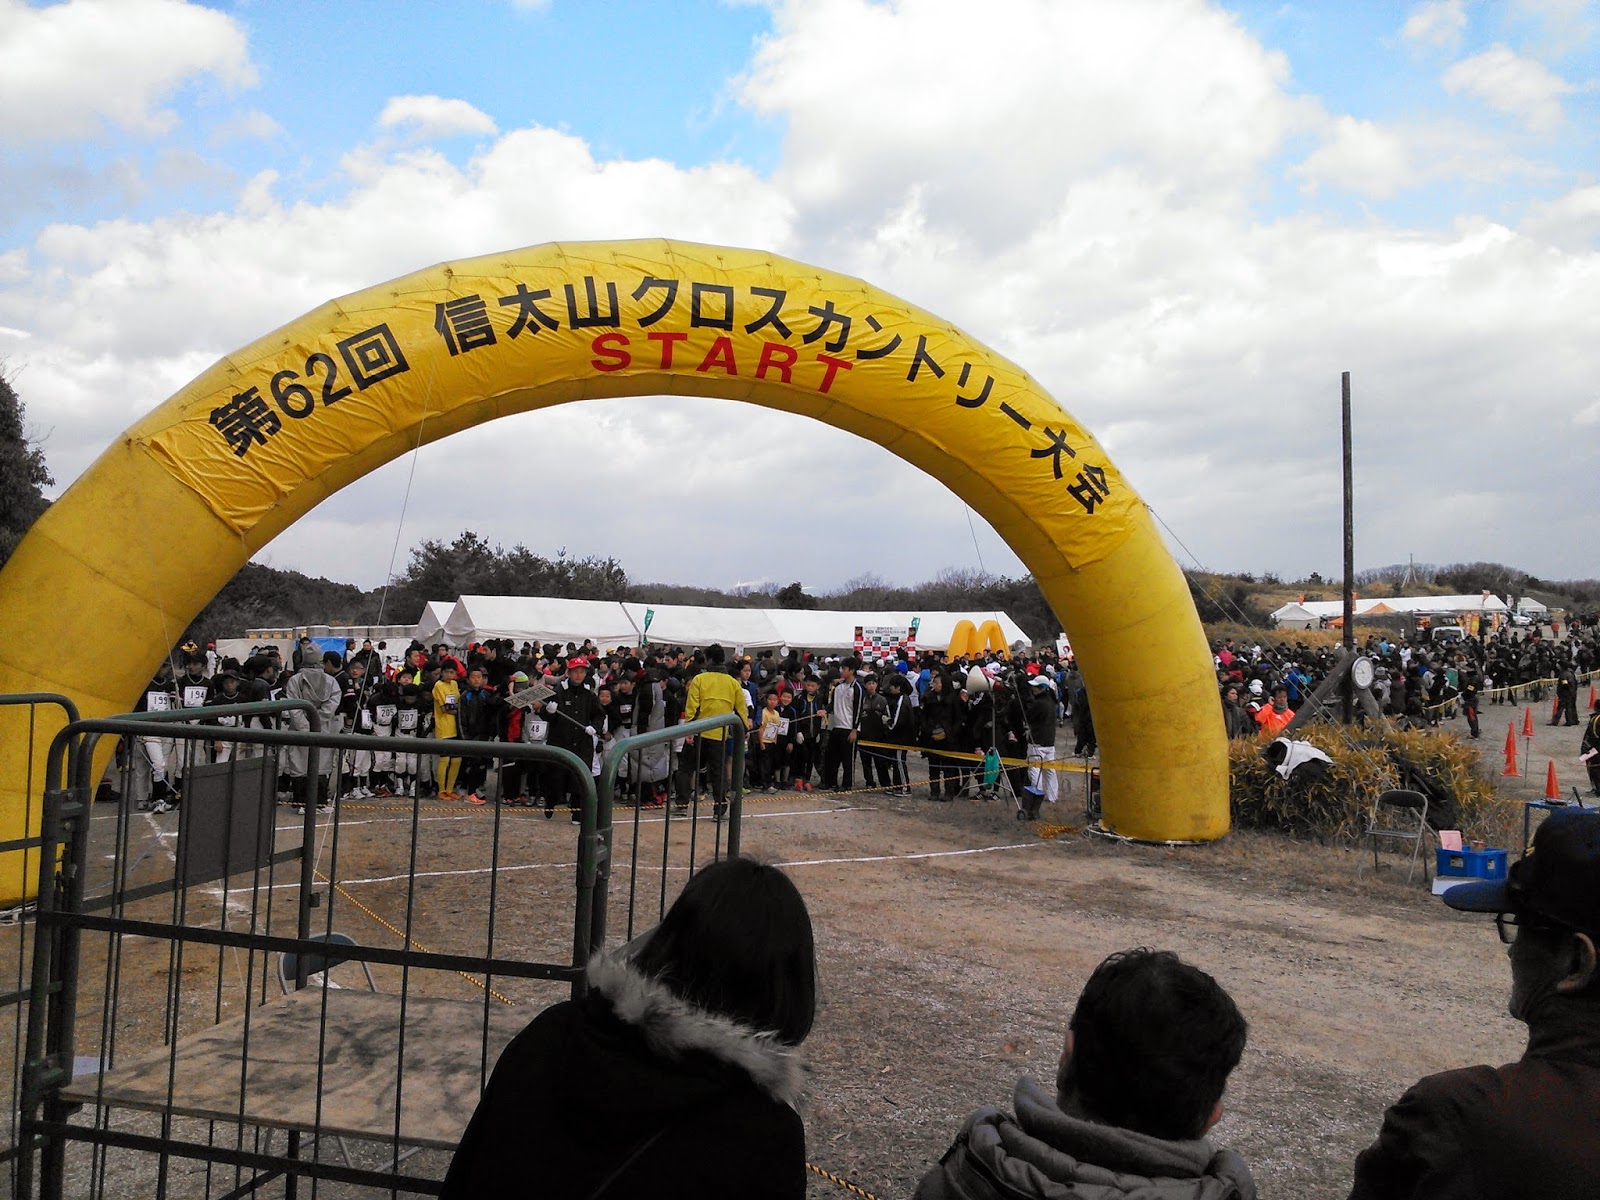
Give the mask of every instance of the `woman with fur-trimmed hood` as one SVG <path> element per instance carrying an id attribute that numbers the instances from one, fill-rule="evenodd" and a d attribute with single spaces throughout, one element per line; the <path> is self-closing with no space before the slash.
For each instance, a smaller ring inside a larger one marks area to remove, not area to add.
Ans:
<path id="1" fill-rule="evenodd" d="M 815 1005 L 815 957 L 809 914 L 793 882 L 775 868 L 738 857 L 714 863 L 693 876 L 659 926 L 634 942 L 589 961 L 587 995 L 548 1007 L 503 1051 L 451 1164 L 441 1197 L 623 1198 L 628 1197 L 804 1197 L 806 1190 L 804 1130 L 797 1110 L 808 1072 L 796 1049 L 812 1028 Z"/>

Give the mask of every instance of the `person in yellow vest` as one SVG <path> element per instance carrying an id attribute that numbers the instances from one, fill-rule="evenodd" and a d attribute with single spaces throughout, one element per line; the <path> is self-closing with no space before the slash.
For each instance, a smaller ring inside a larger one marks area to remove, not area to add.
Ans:
<path id="1" fill-rule="evenodd" d="M 726 655 L 722 645 L 713 643 L 705 651 L 707 667 L 689 682 L 682 720 L 686 722 L 736 712 L 747 732 L 750 724 L 746 710 L 747 694 L 739 681 L 725 670 Z M 706 731 L 695 740 L 700 769 L 710 780 L 714 803 L 714 817 L 720 820 L 726 812 L 726 726 Z"/>
<path id="2" fill-rule="evenodd" d="M 456 739 L 459 735 L 458 719 L 460 700 L 460 690 L 456 675 L 456 663 L 452 658 L 443 662 L 442 677 L 432 688 L 434 727 L 433 737 L 440 739 Z M 444 802 L 459 798 L 454 790 L 462 759 L 454 756 L 441 756 L 438 761 L 438 798 Z"/>

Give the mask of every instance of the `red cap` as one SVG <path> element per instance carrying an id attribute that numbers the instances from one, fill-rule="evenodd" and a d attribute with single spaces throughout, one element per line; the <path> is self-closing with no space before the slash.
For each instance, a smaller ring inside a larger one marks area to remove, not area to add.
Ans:
<path id="1" fill-rule="evenodd" d="M 568 660 L 567 667 L 570 670 L 576 668 L 588 668 L 590 665 L 587 658 L 582 656 L 578 656 Z"/>

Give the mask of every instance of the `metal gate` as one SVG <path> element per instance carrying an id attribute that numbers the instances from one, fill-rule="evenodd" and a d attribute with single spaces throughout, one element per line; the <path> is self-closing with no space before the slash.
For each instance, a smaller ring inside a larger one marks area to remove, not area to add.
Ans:
<path id="1" fill-rule="evenodd" d="M 0 1059 L 9 1077 L 6 1118 L 0 1129 L 0 1178 L 10 1182 L 12 1195 L 21 1195 L 16 1179 L 22 1148 L 20 1121 L 25 1035 L 30 1008 L 32 949 L 31 903 L 20 900 L 0 917 Z M 30 748 L 39 744 L 41 709 L 60 709 L 47 714 L 51 721 L 43 729 L 78 719 L 76 707 L 65 697 L 48 693 L 0 695 L 0 738 L 24 738 Z M 0 888 L 6 896 L 23 897 L 29 893 L 28 882 L 37 875 L 38 856 L 44 845 L 42 837 L 34 835 L 0 841 L 0 862 L 6 865 Z M 35 828 L 44 789 L 44 763 L 30 753 L 22 789 L 25 800 L 22 829 Z"/>
<path id="2" fill-rule="evenodd" d="M 583 964 L 605 941 L 618 774 L 646 748 L 738 721 L 721 717 L 617 742 L 598 771 L 566 751 L 537 745 L 406 739 L 410 753 L 484 759 L 502 787 L 508 770 L 559 776 L 574 801 L 575 845 L 567 822 L 497 803 L 476 809 L 397 797 L 362 803 L 340 798 L 347 757 L 377 750 L 374 737 L 199 724 L 191 710 L 72 723 L 55 741 L 45 770 L 37 912 L 29 997 L 15 1193 L 25 1197 L 189 1196 L 220 1200 L 272 1187 L 286 1195 L 436 1194 L 452 1148 L 502 1047 L 541 1007 L 583 988 Z M 732 738 L 730 806 L 722 820 L 694 798 L 686 815 L 637 803 L 621 832 L 631 840 L 627 888 L 617 916 L 628 928 L 666 907 L 671 872 L 686 878 L 701 859 L 738 851 L 743 743 Z M 168 815 L 136 811 L 136 755 L 128 754 L 116 803 L 95 803 L 94 745 L 104 736 L 161 737 L 186 748 L 182 806 Z M 291 746 L 304 753 L 306 778 L 329 775 L 330 812 L 280 805 L 278 773 Z M 204 709 L 204 717 L 271 718 L 303 702 Z M 659 871 L 662 885 L 641 903 L 640 872 Z M 234 748 L 227 762 L 205 763 L 213 746 Z"/>

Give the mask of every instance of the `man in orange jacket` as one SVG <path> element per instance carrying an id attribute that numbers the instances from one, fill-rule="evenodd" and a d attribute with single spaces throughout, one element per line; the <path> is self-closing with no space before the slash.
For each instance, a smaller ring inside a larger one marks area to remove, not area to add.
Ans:
<path id="1" fill-rule="evenodd" d="M 1255 714 L 1255 719 L 1260 728 L 1262 741 L 1270 741 L 1278 737 L 1294 716 L 1288 705 L 1288 688 L 1280 682 L 1272 688 L 1270 704 L 1262 707 Z"/>

